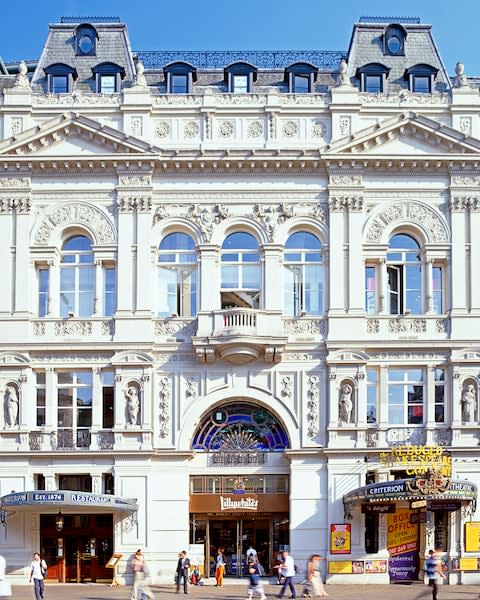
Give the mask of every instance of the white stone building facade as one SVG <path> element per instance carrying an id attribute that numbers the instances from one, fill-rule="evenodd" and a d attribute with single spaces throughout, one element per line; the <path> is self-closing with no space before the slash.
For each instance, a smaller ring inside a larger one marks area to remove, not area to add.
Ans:
<path id="1" fill-rule="evenodd" d="M 118 580 L 129 581 L 131 553 L 141 546 L 152 566 L 154 582 L 171 581 L 178 552 L 185 547 L 209 571 L 210 556 L 226 545 L 228 575 L 238 576 L 247 545 L 255 543 L 268 574 L 279 551 L 289 549 L 300 564 L 314 551 L 326 556 L 326 582 L 389 582 L 388 514 L 369 514 L 368 499 L 343 503 L 354 489 L 406 476 L 399 463 L 387 465 L 381 455 L 399 447 L 438 448 L 451 459 L 451 479 L 472 482 L 467 494 L 429 490 L 425 521 L 416 526 L 412 577 L 421 577 L 421 558 L 432 544 L 440 546 L 452 585 L 477 581 L 460 560 L 480 555 L 466 543 L 465 522 L 475 522 L 475 484 L 479 482 L 480 290 L 480 201 L 480 98 L 476 81 L 467 79 L 459 63 L 456 78 L 448 77 L 427 25 L 416 23 L 355 23 L 349 50 L 318 66 L 310 56 L 257 67 L 247 59 L 210 67 L 190 57 L 154 65 L 154 56 L 132 54 L 125 25 L 115 22 L 67 21 L 52 25 L 41 58 L 34 64 L 7 65 L 0 81 L 0 254 L 3 262 L 0 301 L 0 379 L 4 409 L 0 414 L 0 485 L 4 526 L 0 531 L 0 552 L 7 557 L 11 579 L 23 581 L 31 554 L 40 548 L 50 562 L 49 577 L 69 581 L 105 579 L 104 562 L 119 553 Z M 350 553 L 336 556 L 331 525 L 351 525 Z M 377 504 L 415 512 L 407 494 Z"/>

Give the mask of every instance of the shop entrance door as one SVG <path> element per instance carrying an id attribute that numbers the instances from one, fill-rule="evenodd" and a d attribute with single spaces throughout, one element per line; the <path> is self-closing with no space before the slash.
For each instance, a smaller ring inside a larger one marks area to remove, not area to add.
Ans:
<path id="1" fill-rule="evenodd" d="M 257 551 L 258 559 L 263 573 L 271 574 L 271 559 L 272 519 L 246 517 L 232 520 L 220 519 L 213 519 L 208 522 L 209 527 L 210 559 L 210 575 L 214 577 L 216 556 L 219 547 L 223 547 L 225 551 L 226 568 L 225 576 L 242 577 L 247 574 L 246 557 L 246 552 L 251 545 Z"/>

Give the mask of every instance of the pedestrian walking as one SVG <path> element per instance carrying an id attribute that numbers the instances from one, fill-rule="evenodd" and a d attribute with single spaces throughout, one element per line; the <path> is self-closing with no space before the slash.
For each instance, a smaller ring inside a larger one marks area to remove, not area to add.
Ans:
<path id="1" fill-rule="evenodd" d="M 176 593 L 179 593 L 181 584 L 183 579 L 183 588 L 184 594 L 188 594 L 188 583 L 190 568 L 190 561 L 185 550 L 180 552 L 177 564 L 176 573 Z"/>
<path id="2" fill-rule="evenodd" d="M 44 600 L 45 590 L 44 581 L 47 574 L 47 570 L 48 568 L 45 560 L 41 558 L 40 554 L 37 551 L 33 556 L 33 560 L 31 566 L 29 581 L 34 583 L 34 591 L 36 600 Z"/>
<path id="3" fill-rule="evenodd" d="M 322 559 L 319 554 L 314 554 L 309 559 L 307 563 L 306 576 L 306 585 L 302 595 L 305 597 L 315 597 L 319 596 L 323 597 L 327 597 L 328 595 L 324 589 L 320 568 L 320 562 Z"/>
<path id="4" fill-rule="evenodd" d="M 4 557 L 0 554 L 0 598 L 8 597 L 12 596 L 12 592 L 10 584 L 5 578 L 6 576 L 6 561 Z"/>
<path id="5" fill-rule="evenodd" d="M 296 598 L 296 592 L 294 583 L 295 569 L 295 563 L 293 557 L 289 555 L 289 551 L 284 551 L 282 554 L 282 562 L 280 565 L 280 573 L 284 578 L 284 582 L 281 589 L 279 595 L 278 593 L 277 598 L 283 598 L 287 587 L 289 587 L 291 594 L 291 598 Z"/>
<path id="6" fill-rule="evenodd" d="M 224 548 L 220 547 L 218 550 L 216 561 L 215 577 L 216 581 L 216 587 L 222 587 L 223 583 L 223 579 L 225 571 L 225 563 Z"/>
<path id="7" fill-rule="evenodd" d="M 441 563 L 440 559 L 434 550 L 430 550 L 429 555 L 425 562 L 425 572 L 427 576 L 428 580 L 428 584 L 432 589 L 432 600 L 437 600 L 438 596 L 438 581 L 439 577 L 445 578 L 444 574 L 441 567 Z"/>
<path id="8" fill-rule="evenodd" d="M 248 600 L 252 600 L 253 596 L 257 595 L 260 596 L 260 600 L 266 600 L 267 598 L 260 577 L 256 563 L 250 563 L 248 571 L 249 571 L 249 579 L 248 596 Z"/>

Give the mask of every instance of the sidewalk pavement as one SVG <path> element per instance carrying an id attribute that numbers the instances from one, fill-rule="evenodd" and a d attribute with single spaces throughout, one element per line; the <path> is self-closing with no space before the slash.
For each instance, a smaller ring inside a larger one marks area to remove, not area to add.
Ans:
<path id="1" fill-rule="evenodd" d="M 387 585 L 326 585 L 330 600 L 414 600 L 421 598 L 427 600 L 432 599 L 431 588 L 420 583 L 406 584 L 396 584 Z M 66 584 L 46 583 L 45 600 L 130 600 L 130 586 L 120 586 L 112 587 L 106 584 Z M 228 583 L 221 588 L 217 588 L 211 584 L 200 586 L 191 586 L 188 594 L 191 600 L 247 600 L 247 580 L 241 583 Z M 480 586 L 452 586 L 444 585 L 439 587 L 438 600 L 475 600 L 479 599 Z M 174 585 L 170 586 L 150 586 L 157 600 L 180 600 L 185 595 L 181 592 L 177 597 Z M 13 589 L 13 600 L 35 600 L 33 585 L 15 585 Z M 268 600 L 274 600 L 279 591 L 279 586 L 266 584 L 265 589 Z M 301 600 L 302 585 L 296 585 L 298 599 Z M 290 600 L 288 593 L 283 600 Z"/>

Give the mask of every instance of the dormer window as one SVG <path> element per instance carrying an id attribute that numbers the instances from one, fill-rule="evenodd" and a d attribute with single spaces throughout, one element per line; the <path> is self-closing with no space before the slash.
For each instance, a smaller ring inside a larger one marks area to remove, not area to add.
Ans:
<path id="1" fill-rule="evenodd" d="M 431 94 L 434 88 L 434 81 L 439 70 L 427 64 L 418 64 L 405 71 L 404 78 L 407 79 L 409 90 L 414 93 Z"/>
<path id="2" fill-rule="evenodd" d="M 192 92 L 193 82 L 197 82 L 197 70 L 191 65 L 184 62 L 175 62 L 163 67 L 168 93 L 177 94 L 186 94 Z"/>
<path id="3" fill-rule="evenodd" d="M 406 29 L 398 24 L 393 24 L 386 27 L 383 36 L 384 47 L 383 50 L 384 55 L 395 56 L 405 56 L 405 42 L 407 35 Z"/>
<path id="4" fill-rule="evenodd" d="M 75 47 L 77 56 L 96 56 L 96 45 L 98 38 L 97 30 L 92 26 L 88 24 L 81 24 L 76 28 L 75 35 Z"/>
<path id="5" fill-rule="evenodd" d="M 289 93 L 311 93 L 314 89 L 314 84 L 317 78 L 318 70 L 316 67 L 308 63 L 295 63 L 285 68 L 284 80 L 288 85 L 288 89 Z"/>
<path id="6" fill-rule="evenodd" d="M 386 80 L 391 69 L 380 63 L 370 63 L 357 69 L 356 76 L 360 81 L 360 92 L 377 93 L 383 93 L 386 88 Z"/>
<path id="7" fill-rule="evenodd" d="M 125 69 L 114 63 L 108 62 L 104 62 L 94 67 L 92 70 L 96 83 L 96 89 L 97 93 L 109 94 L 118 92 L 120 89 L 121 81 L 125 76 Z"/>
<path id="8" fill-rule="evenodd" d="M 73 68 L 63 63 L 57 63 L 47 67 L 44 70 L 47 77 L 47 88 L 49 93 L 61 94 L 66 93 L 71 93 L 73 86 L 73 81 L 77 79 L 78 75 L 76 69 Z"/>
<path id="9" fill-rule="evenodd" d="M 228 93 L 250 93 L 253 89 L 253 84 L 257 79 L 257 68 L 248 63 L 242 62 L 238 62 L 225 67 L 224 72 L 224 80 L 227 86 Z"/>

